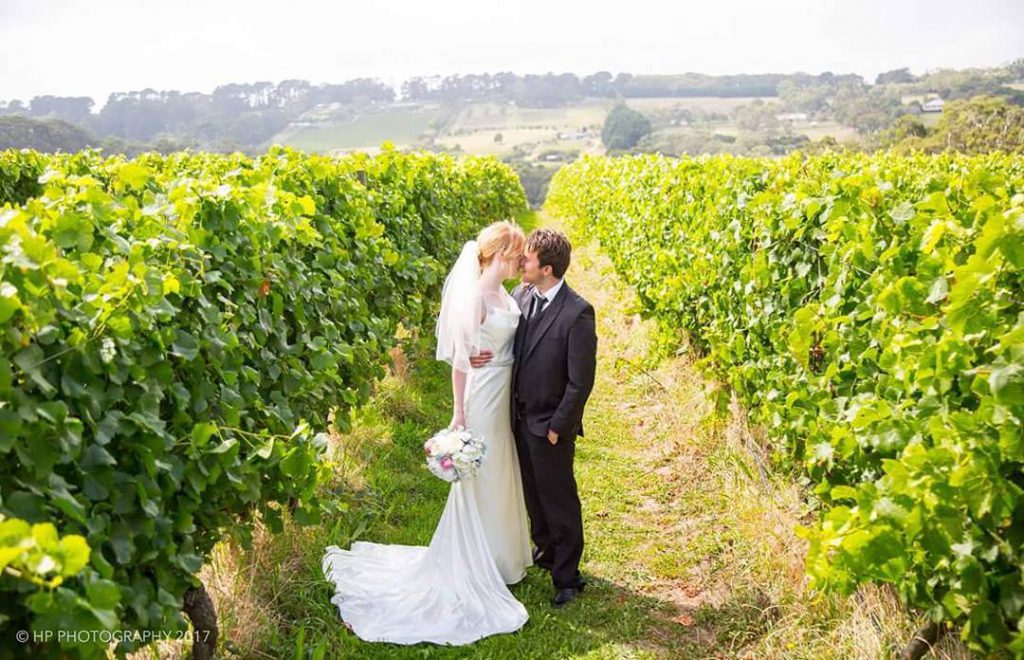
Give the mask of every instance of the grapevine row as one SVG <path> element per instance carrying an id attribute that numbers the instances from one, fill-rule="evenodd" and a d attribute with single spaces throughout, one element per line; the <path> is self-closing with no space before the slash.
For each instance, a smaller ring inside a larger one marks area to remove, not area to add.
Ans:
<path id="1" fill-rule="evenodd" d="M 277 149 L 257 158 L 203 154 L 145 155 L 132 161 L 91 152 L 50 157 L 28 152 L 0 152 L 0 515 L 0 592 L 0 636 L 9 641 L 17 630 L 181 630 L 184 600 L 215 543 L 229 535 L 247 544 L 257 515 L 274 531 L 282 527 L 282 504 L 290 503 L 299 522 L 313 523 L 332 503 L 318 498 L 329 413 L 340 430 L 349 428 L 351 411 L 369 398 L 371 383 L 382 373 L 399 324 L 412 329 L 430 322 L 446 266 L 481 225 L 524 209 L 526 200 L 514 173 L 494 160 L 394 152 L 334 159 Z M 79 646 L 82 655 L 102 654 L 102 647 Z"/>
<path id="2" fill-rule="evenodd" d="M 777 456 L 805 471 L 823 508 L 819 523 L 803 532 L 809 540 L 807 568 L 817 585 L 849 593 L 865 582 L 892 583 L 909 604 L 928 611 L 935 621 L 960 624 L 964 638 L 977 649 L 1005 648 L 1024 655 L 1024 252 L 1024 158 L 997 154 L 973 157 L 834 154 L 806 159 L 797 154 L 780 160 L 717 157 L 677 160 L 661 157 L 585 158 L 559 171 L 547 203 L 586 236 L 598 239 L 622 276 L 635 288 L 646 310 L 674 334 L 682 329 L 711 375 L 735 393 L 772 438 Z"/>

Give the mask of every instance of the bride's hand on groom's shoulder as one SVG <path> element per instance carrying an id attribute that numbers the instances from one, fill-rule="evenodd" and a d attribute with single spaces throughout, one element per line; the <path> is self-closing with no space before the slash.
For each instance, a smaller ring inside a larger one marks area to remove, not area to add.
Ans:
<path id="1" fill-rule="evenodd" d="M 493 352 L 489 350 L 483 349 L 476 355 L 469 358 L 471 366 L 474 368 L 479 368 L 484 366 L 493 359 Z"/>

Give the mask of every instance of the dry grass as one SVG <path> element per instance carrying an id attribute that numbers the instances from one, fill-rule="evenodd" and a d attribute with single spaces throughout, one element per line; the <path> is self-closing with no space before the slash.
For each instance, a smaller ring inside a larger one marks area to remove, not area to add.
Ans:
<path id="1" fill-rule="evenodd" d="M 228 542 L 220 543 L 215 549 L 211 558 L 198 575 L 214 602 L 218 618 L 221 646 L 234 657 L 261 658 L 273 658 L 260 651 L 260 644 L 267 632 L 284 624 L 275 608 L 277 594 L 264 591 L 267 584 L 286 585 L 290 575 L 297 576 L 302 570 L 298 562 L 272 556 L 273 538 L 262 524 L 257 524 L 254 530 L 252 548 L 246 550 Z M 149 658 L 177 660 L 191 657 L 189 644 L 178 641 L 164 641 L 129 656 L 134 660 Z M 276 575 L 276 580 L 267 580 L 268 575 Z"/>

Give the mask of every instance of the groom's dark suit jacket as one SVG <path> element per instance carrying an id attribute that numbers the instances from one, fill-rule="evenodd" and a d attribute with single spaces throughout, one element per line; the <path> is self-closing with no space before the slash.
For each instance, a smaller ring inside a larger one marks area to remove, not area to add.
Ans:
<path id="1" fill-rule="evenodd" d="M 523 313 L 516 335 L 514 349 L 512 412 L 513 425 L 524 422 L 533 435 L 546 437 L 549 429 L 558 433 L 561 439 L 583 434 L 582 418 L 585 404 L 593 387 L 595 375 L 596 337 L 594 308 L 564 282 L 556 296 L 534 320 L 527 322 L 533 286 L 521 284 L 514 289 L 512 294 Z"/>

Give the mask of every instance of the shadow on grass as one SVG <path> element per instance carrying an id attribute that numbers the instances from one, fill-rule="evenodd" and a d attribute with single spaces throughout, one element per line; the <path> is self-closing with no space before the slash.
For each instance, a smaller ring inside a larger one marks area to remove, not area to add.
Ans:
<path id="1" fill-rule="evenodd" d="M 596 652 L 596 657 L 648 656 L 697 657 L 702 654 L 691 632 L 671 619 L 677 614 L 673 605 L 630 590 L 610 580 L 587 575 L 589 587 L 579 600 L 557 611 L 548 602 L 554 592 L 547 573 L 532 567 L 523 581 L 511 588 L 514 596 L 525 604 L 531 620 L 518 633 L 489 637 L 466 647 L 448 647 L 426 644 L 407 646 L 363 642 L 346 629 L 331 601 L 332 587 L 321 574 L 321 558 L 327 545 L 349 546 L 354 540 L 421 545 L 428 544 L 445 503 L 449 485 L 430 474 L 423 463 L 422 439 L 448 422 L 451 409 L 448 366 L 421 358 L 408 366 L 402 379 L 392 376 L 385 380 L 350 434 L 336 438 L 335 464 L 340 473 L 325 492 L 346 510 L 316 526 L 305 527 L 289 522 L 283 535 L 261 537 L 243 570 L 251 581 L 244 597 L 256 602 L 245 605 L 228 602 L 222 615 L 228 652 L 239 657 L 352 658 L 509 658 L 568 657 Z"/>

